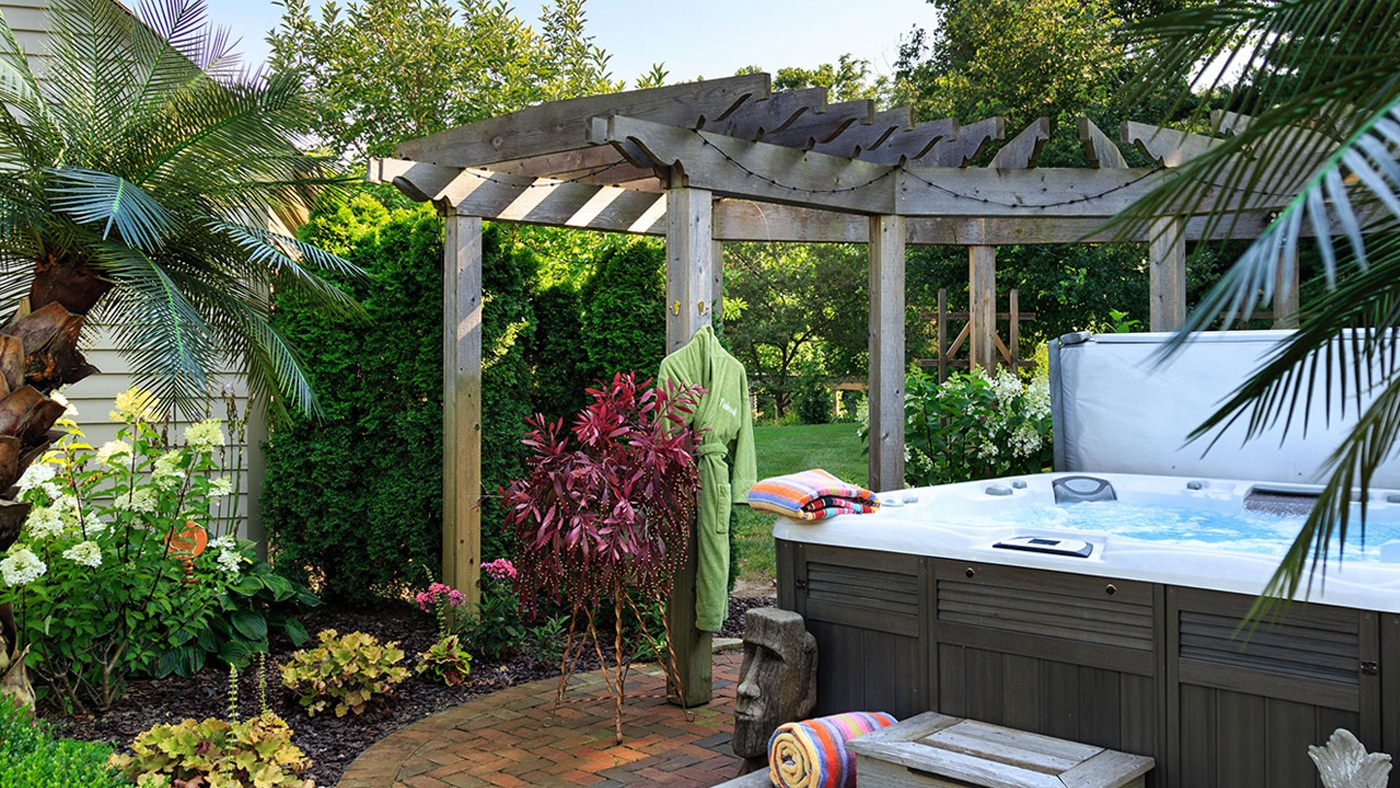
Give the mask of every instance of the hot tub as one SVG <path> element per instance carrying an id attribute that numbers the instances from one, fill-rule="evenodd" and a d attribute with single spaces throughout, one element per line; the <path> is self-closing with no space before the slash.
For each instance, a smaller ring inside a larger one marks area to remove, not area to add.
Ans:
<path id="1" fill-rule="evenodd" d="M 1247 612 L 1271 575 L 1317 488 L 1304 485 L 1166 476 L 1066 472 L 882 493 L 886 505 L 879 513 L 806 523 L 780 518 L 775 526 L 781 606 L 802 613 L 819 644 L 818 713 L 883 709 L 901 718 L 929 710 L 1156 757 L 1153 785 L 1186 788 L 1284 788 L 1319 785 L 1305 749 L 1341 726 L 1353 731 L 1373 750 L 1400 752 L 1400 561 L 1400 540 L 1400 503 L 1396 492 L 1374 490 L 1365 545 L 1349 544 L 1324 565 L 1303 602 L 1251 629 L 1240 629 Z M 1104 528 L 1116 511 L 1158 509 L 1165 528 Z M 1238 516 L 1248 530 L 1243 538 L 1231 531 Z M 1056 487 L 1063 497 L 1091 500 L 1056 503 Z"/>

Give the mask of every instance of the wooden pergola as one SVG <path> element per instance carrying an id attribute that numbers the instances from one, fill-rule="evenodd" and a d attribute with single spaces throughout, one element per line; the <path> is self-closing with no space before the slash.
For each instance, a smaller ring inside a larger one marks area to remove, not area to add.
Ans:
<path id="1" fill-rule="evenodd" d="M 1004 120 L 995 117 L 960 126 L 954 119 L 915 122 L 908 108 L 876 112 L 871 101 L 828 103 L 824 88 L 772 93 L 769 75 L 758 74 L 553 102 L 402 143 L 396 157 L 370 160 L 369 180 L 393 185 L 415 200 L 434 202 L 445 221 L 444 302 L 445 403 L 443 560 L 445 581 L 475 594 L 480 557 L 481 291 L 481 224 L 484 219 L 666 237 L 667 243 L 667 349 L 677 350 L 720 310 L 723 241 L 858 242 L 869 245 L 870 486 L 877 490 L 903 486 L 905 251 L 906 244 L 962 245 L 969 248 L 971 360 L 987 369 L 995 367 L 995 246 L 1125 240 L 1098 232 L 1100 225 L 1173 175 L 1173 168 L 1214 145 L 1218 139 L 1137 123 L 1125 123 L 1121 136 L 1158 164 L 1150 169 L 1129 169 L 1119 148 L 1085 117 L 1077 129 L 1091 168 L 1037 168 L 1037 157 L 1051 130 L 1043 117 L 1002 145 L 986 168 L 966 164 L 1005 135 Z M 1185 243 L 1205 236 L 1254 238 L 1268 223 L 1268 213 L 1285 207 L 1312 167 L 1274 178 L 1266 193 L 1248 194 L 1222 187 L 1191 211 L 1232 210 L 1236 221 L 1208 224 L 1199 218 L 1162 218 L 1131 239 L 1148 243 L 1152 331 L 1173 330 L 1185 317 Z M 670 614 L 685 681 L 686 706 L 709 701 L 709 635 L 693 629 L 694 561 L 677 583 Z M 1297 276 L 1282 280 L 1274 312 L 1283 319 L 1297 309 Z M 1222 132 L 1249 119 L 1226 114 L 1217 120 Z"/>

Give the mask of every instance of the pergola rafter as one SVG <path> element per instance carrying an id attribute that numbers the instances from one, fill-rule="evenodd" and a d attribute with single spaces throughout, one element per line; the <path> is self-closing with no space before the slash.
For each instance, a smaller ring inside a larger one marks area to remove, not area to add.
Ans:
<path id="1" fill-rule="evenodd" d="M 877 490 L 898 487 L 903 479 L 904 253 L 907 243 L 968 246 L 972 361 L 989 369 L 995 364 L 995 246 L 1137 239 L 1149 244 L 1153 330 L 1175 329 L 1185 314 L 1185 244 L 1188 239 L 1255 237 L 1329 153 L 1312 129 L 1265 142 L 1301 146 L 1288 171 L 1261 173 L 1268 188 L 1248 193 L 1235 183 L 1217 184 L 1201 202 L 1162 209 L 1171 214 L 1125 237 L 1102 232 L 1102 222 L 1132 205 L 1190 161 L 1221 143 L 1217 138 L 1135 123 L 1125 123 L 1120 135 L 1155 163 L 1151 169 L 1129 168 L 1118 146 L 1088 119 L 1079 120 L 1079 137 L 1092 167 L 1039 168 L 1038 155 L 1051 134 L 1048 119 L 1040 118 L 999 148 L 988 167 L 966 166 L 1007 134 L 1004 119 L 915 121 L 907 108 L 876 113 L 872 101 L 830 103 L 820 88 L 773 94 L 768 74 L 759 74 L 554 102 L 402 143 L 396 157 L 370 160 L 369 180 L 393 184 L 413 199 L 433 202 L 445 218 L 445 426 L 444 577 L 473 594 L 479 572 L 480 432 L 480 223 L 484 219 L 667 237 L 667 348 L 674 351 L 714 317 L 722 289 L 721 244 L 726 241 L 865 242 L 870 250 L 870 485 Z M 694 564 L 677 581 L 669 614 L 685 679 L 685 706 L 710 699 L 708 635 L 693 629 Z M 1225 132 L 1244 129 L 1249 118 L 1222 113 L 1214 121 Z M 1277 304 L 1297 304 L 1295 275 Z M 1204 219 L 1204 215 L 1225 212 L 1226 221 Z"/>

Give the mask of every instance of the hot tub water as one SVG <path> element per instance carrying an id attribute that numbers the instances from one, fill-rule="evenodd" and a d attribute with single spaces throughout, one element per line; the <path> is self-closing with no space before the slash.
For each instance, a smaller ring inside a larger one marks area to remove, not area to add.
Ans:
<path id="1" fill-rule="evenodd" d="M 969 514 L 965 525 L 1011 527 L 1032 534 L 1064 532 L 1118 536 L 1188 548 L 1218 549 L 1281 559 L 1307 519 L 1302 516 L 1284 516 L 1255 512 L 1231 512 L 1184 506 L 1160 504 L 1139 504 L 1120 501 L 1092 501 L 1069 504 L 1034 503 L 997 514 Z M 1350 519 L 1345 546 L 1334 538 L 1328 549 L 1328 556 L 1347 561 L 1382 561 L 1382 545 L 1391 541 L 1400 542 L 1400 523 L 1369 519 L 1363 535 L 1358 518 Z M 1386 558 L 1400 560 L 1399 550 L 1386 550 Z"/>

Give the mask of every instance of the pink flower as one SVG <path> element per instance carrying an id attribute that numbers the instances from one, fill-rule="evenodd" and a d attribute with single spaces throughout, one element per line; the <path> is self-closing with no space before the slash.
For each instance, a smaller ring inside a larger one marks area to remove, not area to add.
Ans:
<path id="1" fill-rule="evenodd" d="M 427 592 L 420 592 L 415 596 L 415 600 L 420 605 L 420 609 L 424 612 L 428 612 L 428 605 L 434 601 L 434 597 Z"/>
<path id="2" fill-rule="evenodd" d="M 517 575 L 517 571 L 511 562 L 505 558 L 500 558 L 488 563 L 484 563 L 480 566 L 492 578 L 498 580 L 514 579 Z"/>
<path id="3" fill-rule="evenodd" d="M 449 604 L 455 607 L 463 605 L 465 601 L 464 593 L 456 589 L 452 589 L 448 594 Z"/>

